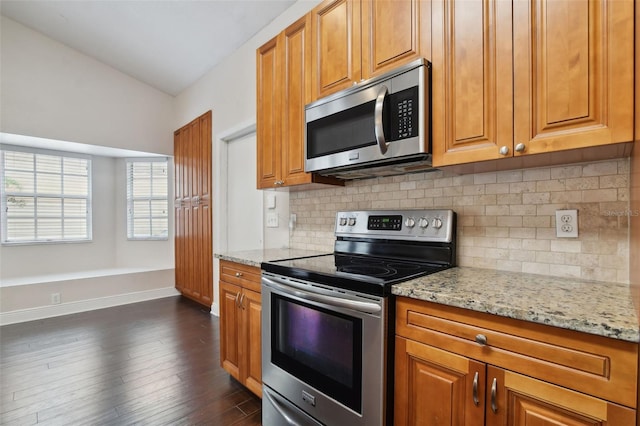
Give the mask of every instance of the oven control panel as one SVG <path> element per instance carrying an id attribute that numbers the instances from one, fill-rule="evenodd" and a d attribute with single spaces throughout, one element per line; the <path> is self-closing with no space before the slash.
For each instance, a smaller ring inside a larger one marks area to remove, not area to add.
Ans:
<path id="1" fill-rule="evenodd" d="M 398 239 L 417 239 L 425 241 L 442 242 L 452 242 L 453 232 L 456 225 L 456 214 L 451 210 L 434 210 L 368 211 L 354 211 L 338 212 L 336 216 L 335 236 Z"/>
<path id="2" fill-rule="evenodd" d="M 401 231 L 402 227 L 402 215 L 369 215 L 368 218 L 367 230 L 380 230 Z"/>

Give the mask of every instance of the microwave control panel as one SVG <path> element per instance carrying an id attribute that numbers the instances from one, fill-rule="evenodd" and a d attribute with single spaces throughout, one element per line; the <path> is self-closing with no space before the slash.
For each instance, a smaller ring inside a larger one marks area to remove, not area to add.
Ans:
<path id="1" fill-rule="evenodd" d="M 418 136 L 419 111 L 418 92 L 418 87 L 416 86 L 394 93 L 390 94 L 388 98 L 390 111 L 390 130 L 391 140 L 399 140 Z"/>

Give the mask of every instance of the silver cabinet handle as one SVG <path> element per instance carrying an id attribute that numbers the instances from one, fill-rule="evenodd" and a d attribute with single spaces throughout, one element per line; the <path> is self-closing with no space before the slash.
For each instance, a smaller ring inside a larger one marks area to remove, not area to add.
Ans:
<path id="1" fill-rule="evenodd" d="M 282 180 L 278 180 L 274 182 L 274 185 L 278 186 L 283 185 L 284 185 L 284 181 Z"/>
<path id="2" fill-rule="evenodd" d="M 237 307 L 239 307 L 238 298 L 239 300 L 240 293 L 239 291 L 236 295 L 235 299 L 235 303 Z"/>
<path id="3" fill-rule="evenodd" d="M 479 404 L 478 388 L 479 374 L 480 373 L 476 372 L 475 373 L 473 381 L 473 401 L 476 406 L 480 405 Z"/>
<path id="4" fill-rule="evenodd" d="M 239 308 L 244 310 L 245 309 L 243 305 L 243 301 L 245 297 L 245 293 L 243 293 L 240 298 L 239 304 Z"/>
<path id="5" fill-rule="evenodd" d="M 497 378 L 494 378 L 492 383 L 491 390 L 491 408 L 493 412 L 493 413 L 497 413 L 498 410 L 496 398 L 497 398 Z"/>
<path id="6" fill-rule="evenodd" d="M 500 154 L 504 156 L 508 154 L 509 152 L 509 148 L 506 146 L 502 146 L 499 151 Z"/>
<path id="7" fill-rule="evenodd" d="M 479 344 L 485 346 L 483 345 L 487 345 L 487 338 L 486 336 L 482 334 L 479 334 L 475 336 L 475 341 Z"/>
<path id="8" fill-rule="evenodd" d="M 525 144 L 523 143 L 518 143 L 515 147 L 515 151 L 518 152 L 524 152 L 526 148 Z"/>
<path id="9" fill-rule="evenodd" d="M 384 101 L 388 92 L 388 88 L 384 85 L 382 85 L 378 94 L 375 105 L 374 114 L 375 134 L 377 143 L 382 154 L 384 154 L 387 152 L 389 144 L 387 143 L 385 138 L 382 117 Z"/>
<path id="10" fill-rule="evenodd" d="M 243 276 L 243 274 L 239 272 L 236 272 L 235 275 L 235 277 L 239 277 L 238 278 Z"/>

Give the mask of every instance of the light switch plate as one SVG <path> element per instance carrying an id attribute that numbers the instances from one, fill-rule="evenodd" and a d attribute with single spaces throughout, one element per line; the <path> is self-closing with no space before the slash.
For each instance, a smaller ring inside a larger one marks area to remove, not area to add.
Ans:
<path id="1" fill-rule="evenodd" d="M 266 226 L 269 228 L 276 228 L 279 226 L 278 223 L 278 214 L 275 212 L 268 212 L 266 218 Z"/>
<path id="2" fill-rule="evenodd" d="M 274 194 L 267 194 L 267 208 L 270 209 L 275 209 L 276 207 L 276 195 Z"/>

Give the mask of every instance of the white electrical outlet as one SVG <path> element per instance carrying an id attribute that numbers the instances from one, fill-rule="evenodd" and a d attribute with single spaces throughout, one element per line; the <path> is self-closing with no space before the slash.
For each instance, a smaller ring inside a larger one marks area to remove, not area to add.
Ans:
<path id="1" fill-rule="evenodd" d="M 578 210 L 574 209 L 569 210 L 556 210 L 556 234 L 558 238 L 578 238 Z"/>
<path id="2" fill-rule="evenodd" d="M 51 293 L 51 304 L 60 304 L 61 302 L 61 300 L 60 293 Z"/>

